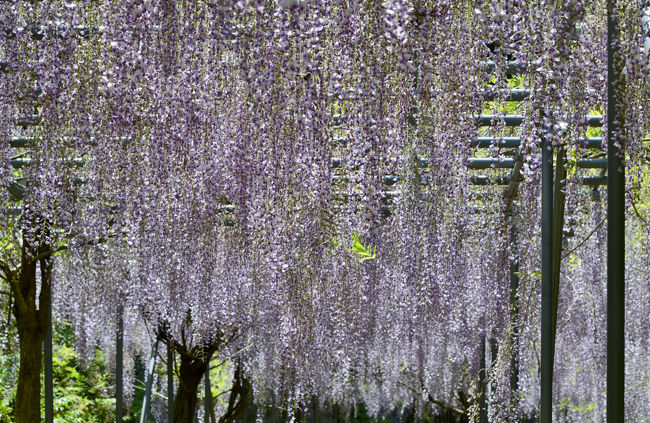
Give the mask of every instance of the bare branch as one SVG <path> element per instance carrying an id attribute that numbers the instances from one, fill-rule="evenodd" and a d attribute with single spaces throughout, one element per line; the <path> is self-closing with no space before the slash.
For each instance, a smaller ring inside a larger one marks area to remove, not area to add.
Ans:
<path id="1" fill-rule="evenodd" d="M 606 218 L 602 218 L 604 219 L 575 247 L 564 255 L 561 260 L 563 260 L 569 256 L 574 252 L 586 242 L 603 224 L 606 220 Z"/>
<path id="2" fill-rule="evenodd" d="M 430 393 L 426 395 L 428 399 L 432 404 L 458 415 L 465 417 L 469 416 L 467 412 L 459 409 L 451 405 L 447 404 L 432 397 Z M 399 380 L 398 383 L 412 391 L 417 394 L 421 396 L 420 392 L 414 388 Z"/>

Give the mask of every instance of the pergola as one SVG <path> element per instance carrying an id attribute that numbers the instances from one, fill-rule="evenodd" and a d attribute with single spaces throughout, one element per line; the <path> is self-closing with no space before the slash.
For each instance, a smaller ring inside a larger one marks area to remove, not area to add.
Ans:
<path id="1" fill-rule="evenodd" d="M 621 128 L 617 104 L 621 70 L 616 66 L 618 31 L 616 17 L 612 14 L 613 0 L 608 0 L 607 91 L 607 158 L 580 159 L 577 163 L 579 169 L 601 169 L 601 175 L 584 178 L 582 184 L 588 187 L 607 185 L 607 191 L 607 422 L 620 422 L 624 421 L 624 340 L 625 312 L 624 308 L 625 246 L 625 180 L 623 150 L 620 140 Z M 564 225 L 564 196 L 561 183 L 566 177 L 566 165 L 563 161 L 563 153 L 542 136 L 540 140 L 542 160 L 541 179 L 542 183 L 541 256 L 542 293 L 541 364 L 541 423 L 550 423 L 552 418 L 553 368 L 559 285 L 559 277 Z M 480 174 L 472 176 L 470 183 L 477 186 L 502 185 L 502 211 L 504 223 L 510 226 L 511 241 L 517 243 L 517 217 L 514 205 L 523 178 L 521 172 L 527 152 L 521 138 L 516 136 L 505 137 L 485 135 L 476 139 L 475 146 L 478 150 L 497 146 L 513 158 L 502 159 L 479 157 L 470 158 L 467 165 L 470 170 L 502 169 L 506 172 L 497 177 Z M 14 124 L 25 133 L 9 139 L 10 146 L 21 151 L 20 155 L 9 162 L 14 169 L 28 168 L 32 160 L 23 153 L 39 140 L 29 134 L 29 128 L 41 124 L 41 116 L 18 116 Z M 48 330 L 44 341 L 45 407 L 45 422 L 53 422 L 52 336 L 50 308 Z M 121 422 L 123 413 L 123 331 L 122 310 L 117 310 L 118 330 L 116 336 L 116 375 L 117 422 Z M 515 129 L 524 123 L 526 117 L 519 115 L 482 115 L 475 118 L 478 126 L 488 128 L 498 122 Z M 524 89 L 514 89 L 506 92 L 487 92 L 483 94 L 486 101 L 497 99 L 516 102 L 524 101 L 531 93 Z M 141 422 L 145 422 L 149 410 L 156 351 L 158 344 L 156 340 L 147 370 L 146 392 Z M 517 319 L 518 262 L 512 261 L 510 265 L 511 319 Z M 11 195 L 19 202 L 28 188 L 15 180 L 8 188 Z M 602 149 L 603 139 L 597 137 L 580 140 L 585 149 Z M 511 75 L 528 72 L 527 67 L 517 62 L 509 62 L 506 71 Z M 603 127 L 603 117 L 599 115 L 584 116 L 588 127 Z M 384 181 L 388 188 L 400 183 L 399 175 L 386 175 Z M 172 356 L 168 347 L 168 385 L 173 387 Z M 86 38 L 98 33 L 96 29 L 79 27 L 77 32 Z M 487 422 L 487 407 L 484 396 L 480 420 Z M 11 72 L 11 63 L 1 62 L 0 72 Z M 516 389 L 518 380 L 516 370 L 510 380 L 512 390 Z M 84 165 L 84 159 L 72 158 L 70 164 L 80 167 Z M 6 213 L 21 214 L 20 206 L 6 209 Z M 39 40 L 39 28 L 30 28 L 31 36 Z M 172 418 L 173 398 L 168 399 L 170 422 Z M 339 115 L 334 119 L 339 125 L 343 120 Z M 392 211 L 388 205 L 382 210 L 388 214 Z M 209 380 L 205 378 L 206 392 L 209 392 Z M 516 356 L 513 360 L 513 369 L 517 369 Z M 340 162 L 333 160 L 333 167 L 340 166 Z M 74 183 L 82 184 L 84 180 L 77 178 Z M 482 64 L 494 69 L 496 64 Z M 223 211 L 232 211 L 228 205 Z M 482 367 L 485 368 L 485 355 Z M 34 96 L 41 94 L 36 90 Z M 206 411 L 206 423 L 209 415 Z"/>

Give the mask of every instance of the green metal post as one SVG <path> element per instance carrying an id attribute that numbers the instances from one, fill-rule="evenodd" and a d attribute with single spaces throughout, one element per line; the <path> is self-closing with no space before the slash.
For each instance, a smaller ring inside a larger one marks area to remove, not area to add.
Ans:
<path id="1" fill-rule="evenodd" d="M 174 419 L 173 420 L 174 408 L 173 409 L 174 402 L 174 389 L 173 374 L 175 365 L 173 356 L 172 341 L 170 340 L 167 346 L 167 392 L 168 422 L 172 423 Z"/>
<path id="2" fill-rule="evenodd" d="M 152 349 L 152 353 L 147 370 L 146 378 L 145 395 L 143 403 L 141 416 L 140 423 L 146 423 L 151 406 L 151 398 L 152 388 L 155 366 L 158 342 L 158 339 L 156 339 Z"/>
<path id="3" fill-rule="evenodd" d="M 204 390 L 205 394 L 204 401 L 204 423 L 210 423 L 211 408 L 211 404 L 212 400 L 211 397 L 211 392 L 209 376 L 209 362 L 207 368 L 204 374 Z"/>
<path id="4" fill-rule="evenodd" d="M 44 362 L 44 394 L 45 416 L 45 423 L 53 423 L 54 408 L 53 405 L 53 366 L 52 355 L 53 351 L 52 332 L 52 310 L 51 301 L 49 301 L 47 313 L 47 325 L 43 343 L 43 348 L 44 352 L 43 356 Z M 50 284 L 47 289 L 52 289 Z"/>
<path id="5" fill-rule="evenodd" d="M 625 180 L 622 138 L 620 134 L 622 128 L 621 121 L 623 116 L 619 114 L 617 102 L 617 90 L 621 84 L 618 59 L 618 27 L 615 0 L 608 0 L 607 4 L 608 42 L 607 46 L 608 68 L 608 99 L 607 112 L 608 126 L 607 130 L 608 144 L 608 206 L 607 219 L 608 223 L 607 272 L 607 423 L 624 422 L 624 379 L 625 363 L 624 359 L 625 331 L 625 281 L 624 277 L 625 255 Z"/>
<path id="6" fill-rule="evenodd" d="M 121 301 L 118 306 L 117 315 L 116 346 L 116 359 L 115 382 L 116 386 L 115 390 L 116 404 L 116 423 L 122 423 L 123 419 L 123 400 L 124 396 L 123 383 L 123 306 Z"/>
<path id="7" fill-rule="evenodd" d="M 510 274 L 510 295 L 509 299 L 510 309 L 511 338 L 510 340 L 512 347 L 511 363 L 510 384 L 511 398 L 515 401 L 518 388 L 518 371 L 519 333 L 518 320 L 519 310 L 518 301 L 519 279 L 519 262 L 516 254 L 517 236 L 517 231 L 515 217 L 511 215 L 510 226 L 510 243 L 513 250 L 510 254 L 509 272 Z"/>
<path id="8" fill-rule="evenodd" d="M 554 364 L 552 335 L 553 331 L 553 318 L 552 314 L 553 304 L 553 190 L 553 161 L 552 147 L 549 140 L 542 138 L 542 217 L 541 240 L 542 246 L 541 269 L 541 352 L 541 390 L 540 423 L 552 423 L 553 368 Z"/>
<path id="9" fill-rule="evenodd" d="M 479 376 L 480 403 L 479 416 L 479 423 L 488 423 L 487 404 L 486 385 L 487 381 L 486 362 L 486 339 L 485 335 L 481 335 L 481 341 L 480 346 L 481 350 Z"/>

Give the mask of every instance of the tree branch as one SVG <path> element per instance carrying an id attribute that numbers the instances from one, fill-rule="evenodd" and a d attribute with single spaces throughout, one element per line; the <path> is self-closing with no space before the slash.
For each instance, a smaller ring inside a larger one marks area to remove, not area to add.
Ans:
<path id="1" fill-rule="evenodd" d="M 63 251 L 69 249 L 69 245 L 62 245 L 55 248 L 49 248 L 35 256 L 32 260 L 38 260 L 52 256 L 58 252 Z M 111 233 L 106 236 L 97 240 L 93 240 L 80 244 L 83 246 L 89 246 L 98 245 L 106 242 L 111 239 L 123 234 L 125 233 Z"/>
<path id="2" fill-rule="evenodd" d="M 586 242 L 603 224 L 606 220 L 606 218 L 602 218 L 604 219 L 575 247 L 564 255 L 563 255 L 561 260 L 563 260 L 569 256 L 574 252 Z"/>
<path id="3" fill-rule="evenodd" d="M 36 261 L 39 260 L 46 259 L 50 257 L 56 253 L 68 249 L 68 245 L 64 245 L 54 248 L 49 248 L 33 257 L 32 260 Z"/>
<path id="4" fill-rule="evenodd" d="M 9 282 L 10 287 L 10 291 L 15 298 L 16 302 L 15 304 L 21 314 L 27 312 L 27 305 L 19 286 L 16 272 L 11 269 L 8 264 L 4 262 L 0 262 L 0 267 L 5 275 L 6 280 Z"/>
<path id="5" fill-rule="evenodd" d="M 465 417 L 469 416 L 467 412 L 459 409 L 451 405 L 447 404 L 432 397 L 431 393 L 427 393 L 427 398 L 431 403 L 439 407 L 458 415 Z M 401 381 L 398 381 L 398 383 L 414 392 L 415 394 L 422 395 L 416 389 L 408 385 Z"/>
<path id="6" fill-rule="evenodd" d="M 251 388 L 250 384 L 242 368 L 241 363 L 238 363 L 235 373 L 227 410 L 223 416 L 219 419 L 219 423 L 233 423 L 243 411 Z"/>
<path id="7" fill-rule="evenodd" d="M 631 201 L 631 203 L 635 212 L 635 213 L 640 220 L 647 226 L 648 226 L 648 223 L 645 218 L 641 215 L 636 206 L 635 201 Z"/>
<path id="8" fill-rule="evenodd" d="M 39 298 L 39 305 L 38 316 L 40 325 L 45 328 L 47 325 L 51 325 L 49 313 L 51 307 L 52 289 L 51 284 L 53 260 L 49 257 L 40 259 L 41 277 L 41 288 Z"/>
<path id="9" fill-rule="evenodd" d="M 431 394 L 428 394 L 428 400 L 435 405 L 452 412 L 452 413 L 460 415 L 464 417 L 468 417 L 468 413 L 445 403 L 441 401 L 439 401 L 433 398 Z"/>

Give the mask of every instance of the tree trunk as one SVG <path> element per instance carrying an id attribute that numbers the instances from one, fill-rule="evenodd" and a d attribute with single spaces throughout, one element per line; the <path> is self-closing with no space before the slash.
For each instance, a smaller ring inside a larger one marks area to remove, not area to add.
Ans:
<path id="1" fill-rule="evenodd" d="M 238 363 L 235 370 L 233 384 L 230 395 L 228 407 L 224 415 L 220 418 L 218 423 L 234 423 L 244 410 L 246 406 L 249 395 L 251 391 L 251 386 L 250 382 L 244 373 L 241 363 Z M 295 421 L 303 421 L 303 417 L 299 417 Z"/>
<path id="2" fill-rule="evenodd" d="M 203 376 L 208 369 L 212 356 L 220 348 L 222 341 L 222 334 L 212 340 L 202 340 L 197 344 L 188 348 L 184 327 L 180 333 L 181 342 L 175 341 L 173 337 L 169 332 L 169 325 L 163 321 L 158 324 L 157 338 L 173 347 L 180 357 L 179 378 L 179 385 L 174 399 L 173 410 L 173 422 L 178 423 L 193 423 L 197 402 L 198 387 Z M 192 321 L 188 317 L 188 324 Z"/>
<path id="3" fill-rule="evenodd" d="M 30 256 L 27 244 L 24 240 L 20 273 L 17 283 L 12 285 L 12 292 L 15 298 L 14 305 L 14 312 L 18 332 L 20 352 L 20 360 L 16 399 L 14 413 L 16 423 L 40 423 L 41 419 L 40 406 L 40 379 L 42 359 L 42 344 L 47 322 L 47 312 L 51 298 L 51 292 L 49 268 L 42 271 L 41 290 L 37 310 L 36 303 L 36 273 L 37 261 Z"/>
<path id="4" fill-rule="evenodd" d="M 41 391 L 40 381 L 42 354 L 41 346 L 43 337 L 36 323 L 25 324 L 25 320 L 36 320 L 34 319 L 20 319 L 23 321 L 18 328 L 20 352 L 20 360 L 15 407 L 15 419 L 16 423 L 37 423 L 41 421 L 40 402 Z"/>
<path id="5" fill-rule="evenodd" d="M 209 361 L 209 357 L 204 361 L 189 357 L 185 355 L 181 355 L 179 374 L 180 380 L 179 386 L 174 401 L 174 423 L 193 423 L 194 416 L 197 403 L 197 392 L 201 379 L 207 368 Z"/>

